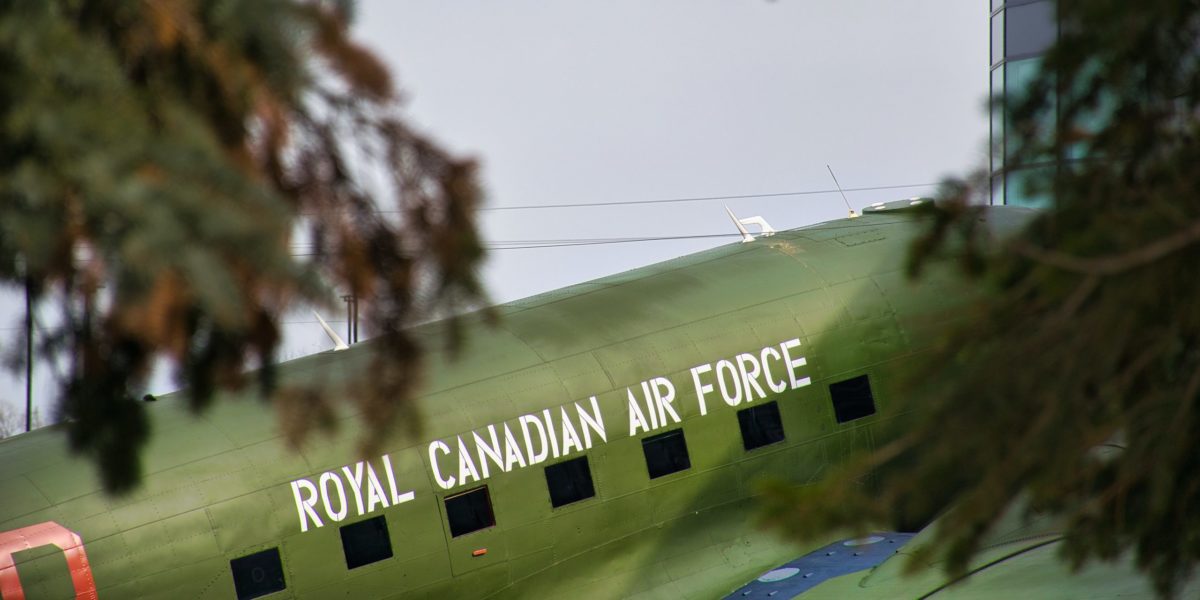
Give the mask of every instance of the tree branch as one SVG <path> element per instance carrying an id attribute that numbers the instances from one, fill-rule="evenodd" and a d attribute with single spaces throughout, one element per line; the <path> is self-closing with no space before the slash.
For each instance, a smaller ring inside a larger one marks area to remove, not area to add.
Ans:
<path id="1" fill-rule="evenodd" d="M 1200 219 L 1174 234 L 1132 251 L 1121 254 L 1098 257 L 1089 257 L 1085 258 L 1041 248 L 1020 240 L 1013 242 L 1013 249 L 1023 256 L 1054 267 L 1073 272 L 1097 276 L 1105 276 L 1114 275 L 1153 262 L 1182 249 L 1200 240 Z"/>

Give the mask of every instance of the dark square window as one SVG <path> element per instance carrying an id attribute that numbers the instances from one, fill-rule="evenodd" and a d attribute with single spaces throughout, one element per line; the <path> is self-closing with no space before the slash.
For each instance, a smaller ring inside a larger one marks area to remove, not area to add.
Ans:
<path id="1" fill-rule="evenodd" d="M 690 468 L 690 462 L 683 430 L 677 429 L 665 433 L 645 438 L 642 441 L 649 477 L 653 479 Z"/>
<path id="2" fill-rule="evenodd" d="M 340 532 L 347 568 L 352 569 L 393 557 L 393 553 L 387 526 L 385 519 L 382 515 L 358 523 L 342 526 Z"/>
<path id="3" fill-rule="evenodd" d="M 580 457 L 546 467 L 545 473 L 551 501 L 553 508 L 596 496 L 588 462 L 586 457 Z"/>
<path id="4" fill-rule="evenodd" d="M 873 396 L 867 374 L 850 379 L 831 384 L 830 389 L 831 396 L 837 422 L 842 423 L 854 420 L 876 413 Z"/>
<path id="5" fill-rule="evenodd" d="M 446 498 L 444 502 L 452 536 L 456 537 L 495 525 L 495 521 L 487 485 Z"/>
<path id="6" fill-rule="evenodd" d="M 239 558 L 230 561 L 235 587 L 238 600 L 246 600 L 263 596 L 286 589 L 286 585 L 278 548 L 271 548 L 260 552 Z"/>
<path id="7" fill-rule="evenodd" d="M 745 450 L 750 450 L 783 441 L 785 437 L 777 402 L 772 401 L 767 403 L 758 405 L 738 411 L 737 415 Z"/>

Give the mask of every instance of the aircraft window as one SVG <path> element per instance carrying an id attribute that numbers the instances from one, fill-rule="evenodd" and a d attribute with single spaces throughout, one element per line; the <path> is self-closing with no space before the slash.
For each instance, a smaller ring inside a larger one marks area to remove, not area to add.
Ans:
<path id="1" fill-rule="evenodd" d="M 876 412 L 873 396 L 867 374 L 850 379 L 831 384 L 830 389 L 831 396 L 837 422 L 842 423 L 854 420 L 871 415 Z"/>
<path id="2" fill-rule="evenodd" d="M 779 442 L 785 439 L 784 431 L 777 402 L 773 401 L 741 410 L 737 414 L 745 450 L 750 450 Z"/>
<path id="3" fill-rule="evenodd" d="M 487 485 L 445 498 L 445 505 L 452 536 L 456 537 L 495 525 L 494 516 Z"/>
<path id="4" fill-rule="evenodd" d="M 286 589 L 286 585 L 278 548 L 272 548 L 229 561 L 233 575 L 236 593 L 238 600 L 246 600 L 263 596 Z"/>
<path id="5" fill-rule="evenodd" d="M 653 479 L 690 468 L 690 461 L 683 430 L 679 428 L 662 434 L 644 438 L 642 441 L 649 477 Z"/>
<path id="6" fill-rule="evenodd" d="M 384 517 L 381 515 L 370 519 L 341 527 L 340 532 L 347 568 L 352 569 L 390 558 L 393 556 L 387 525 Z"/>
<path id="7" fill-rule="evenodd" d="M 546 467 L 545 474 L 552 504 L 555 508 L 595 496 L 594 487 L 587 458 L 583 456 Z"/>

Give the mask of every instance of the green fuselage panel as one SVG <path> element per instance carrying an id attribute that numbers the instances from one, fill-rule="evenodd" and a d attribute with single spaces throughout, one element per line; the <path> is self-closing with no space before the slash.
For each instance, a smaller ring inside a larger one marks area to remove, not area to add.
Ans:
<path id="1" fill-rule="evenodd" d="M 452 361 L 441 350 L 437 322 L 417 330 L 431 354 L 418 408 L 422 418 L 420 439 L 397 434 L 386 453 L 362 461 L 356 452 L 357 418 L 346 414 L 337 437 L 316 436 L 298 450 L 284 444 L 273 413 L 253 398 L 226 398 L 197 418 L 171 395 L 149 406 L 154 434 L 145 457 L 145 479 L 138 491 L 115 499 L 103 493 L 89 463 L 68 454 L 63 432 L 50 428 L 0 442 L 0 533 L 51 522 L 78 536 L 100 598 L 234 598 L 230 560 L 278 548 L 287 589 L 269 597 L 626 597 L 714 597 L 799 552 L 755 527 L 754 496 L 765 477 L 807 483 L 852 451 L 877 445 L 887 422 L 899 417 L 894 389 L 913 358 L 955 319 L 973 291 L 948 268 L 935 266 L 917 283 L 903 276 L 908 244 L 924 225 L 907 215 L 878 214 L 785 232 L 750 243 L 730 245 L 507 304 L 499 327 L 469 326 L 467 349 Z M 280 365 L 282 385 L 319 385 L 335 396 L 347 381 L 369 378 L 370 341 L 347 350 L 310 356 Z M 71 552 L 15 551 L 12 565 L 27 598 L 58 597 L 72 589 Z M 348 570 L 339 528 L 381 515 L 387 524 L 392 557 Z M 548 492 L 545 467 L 586 455 L 595 496 L 554 509 Z M 496 525 L 455 537 L 447 522 L 445 498 L 486 485 Z M 642 439 L 682 428 L 691 466 L 651 480 Z M 864 375 L 869 378 L 875 413 L 842 424 L 836 420 L 829 385 Z M 737 411 L 776 402 L 785 439 L 746 451 Z M 990 212 L 993 227 L 1004 230 L 1024 220 L 1024 213 L 999 209 Z"/>

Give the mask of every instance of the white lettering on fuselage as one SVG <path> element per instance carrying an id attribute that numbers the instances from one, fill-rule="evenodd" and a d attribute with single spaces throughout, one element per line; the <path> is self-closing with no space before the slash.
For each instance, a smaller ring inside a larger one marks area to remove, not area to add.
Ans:
<path id="1" fill-rule="evenodd" d="M 731 359 L 716 360 L 715 369 L 713 363 L 705 363 L 690 369 L 701 417 L 708 414 L 707 396 L 719 389 L 722 400 L 732 408 L 744 402 L 752 402 L 756 397 L 763 400 L 767 397 L 762 384 L 776 394 L 810 385 L 810 377 L 797 377 L 796 369 L 807 364 L 804 356 L 792 360 L 790 351 L 802 345 L 799 339 L 791 339 L 779 344 L 762 348 L 757 355 L 750 353 L 742 353 Z M 776 380 L 769 356 L 776 362 L 782 362 L 788 376 L 788 380 Z M 714 373 L 715 384 L 707 377 L 708 373 Z"/>
<path id="2" fill-rule="evenodd" d="M 575 401 L 428 443 L 427 452 L 431 479 L 440 489 L 447 490 L 563 457 L 580 454 L 610 440 L 597 396 L 593 395 L 585 401 Z M 711 401 L 735 407 L 810 385 L 812 380 L 797 371 L 808 364 L 805 357 L 796 355 L 802 341 L 795 338 L 751 352 L 745 352 L 689 368 L 697 410 L 701 417 L 708 415 Z M 390 455 L 380 456 L 384 476 L 382 480 L 370 462 L 362 461 L 291 482 L 301 532 L 348 519 L 352 511 L 359 517 L 414 499 L 415 491 L 399 493 Z M 624 390 L 629 438 L 681 424 L 685 406 L 676 403 L 681 397 L 671 379 L 656 375 Z"/>
<path id="3" fill-rule="evenodd" d="M 585 451 L 593 447 L 593 432 L 603 443 L 608 441 L 604 422 L 596 396 L 591 396 L 586 403 L 576 402 L 520 416 L 508 422 L 490 425 L 457 437 L 457 445 L 438 439 L 429 443 L 428 454 L 433 480 L 441 489 L 448 490 L 472 482 L 486 480 L 498 472 L 507 472 Z M 709 400 L 718 393 L 726 405 L 734 407 L 809 385 L 812 379 L 798 375 L 797 369 L 807 364 L 804 357 L 792 358 L 801 343 L 799 339 L 792 339 L 748 353 L 741 353 L 690 368 L 699 415 L 709 414 Z M 629 438 L 675 426 L 682 422 L 676 386 L 668 377 L 656 376 L 624 389 L 624 396 Z M 459 466 L 458 477 L 449 474 L 456 459 Z M 461 441 L 468 435 L 475 441 L 473 448 Z M 503 444 L 497 434 L 498 428 L 504 431 Z"/>
<path id="4" fill-rule="evenodd" d="M 549 459 L 577 454 L 590 449 L 597 443 L 608 442 L 606 426 L 596 397 L 592 396 L 586 401 L 573 403 L 520 416 L 512 422 L 488 425 L 482 429 L 456 436 L 457 445 L 435 440 L 428 445 L 428 456 L 434 481 L 441 489 L 448 489 L 468 483 L 487 479 L 499 472 L 507 472 L 542 463 Z M 449 474 L 454 460 L 458 463 L 457 477 Z M 463 441 L 468 434 L 474 442 L 473 447 Z M 666 397 L 662 402 L 669 402 L 670 398 Z"/>
<path id="5" fill-rule="evenodd" d="M 319 482 L 315 485 L 310 478 L 303 478 L 292 481 L 291 486 L 296 505 L 301 532 L 307 532 L 310 526 L 323 527 L 325 523 L 321 517 L 322 512 L 330 522 L 339 522 L 348 517 L 352 505 L 358 517 L 412 500 L 416 496 L 413 491 L 399 493 L 389 455 L 383 455 L 381 459 L 389 489 L 389 495 L 385 496 L 383 486 L 371 462 L 362 461 L 333 470 L 326 471 L 314 477 Z M 322 511 L 317 510 L 318 504 Z"/>

